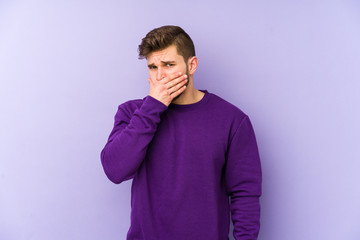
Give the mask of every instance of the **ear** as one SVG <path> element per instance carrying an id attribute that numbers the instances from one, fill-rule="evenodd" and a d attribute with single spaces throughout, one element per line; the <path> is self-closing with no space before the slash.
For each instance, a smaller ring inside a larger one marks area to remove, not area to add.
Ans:
<path id="1" fill-rule="evenodd" d="M 194 57 L 190 57 L 188 60 L 188 61 L 187 65 L 188 63 L 189 74 L 192 75 L 194 74 L 197 68 L 198 64 L 198 58 L 196 56 L 192 56 Z"/>

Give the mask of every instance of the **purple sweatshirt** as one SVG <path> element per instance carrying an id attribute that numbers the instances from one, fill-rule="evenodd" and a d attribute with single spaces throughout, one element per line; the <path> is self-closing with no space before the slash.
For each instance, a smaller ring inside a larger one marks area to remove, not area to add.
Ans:
<path id="1" fill-rule="evenodd" d="M 204 97 L 196 103 L 185 105 L 171 104 L 167 106 L 149 95 L 141 99 L 131 100 L 119 105 L 115 118 L 115 123 L 107 142 L 101 153 L 101 160 L 105 173 L 110 180 L 117 184 L 133 178 L 131 193 L 131 224 L 126 240 L 229 240 L 230 215 L 234 226 L 233 234 L 236 240 L 250 240 L 257 239 L 260 225 L 260 207 L 259 198 L 261 194 L 261 165 L 254 131 L 248 116 L 235 106 L 216 95 L 205 90 L 199 90 L 205 93 Z"/>

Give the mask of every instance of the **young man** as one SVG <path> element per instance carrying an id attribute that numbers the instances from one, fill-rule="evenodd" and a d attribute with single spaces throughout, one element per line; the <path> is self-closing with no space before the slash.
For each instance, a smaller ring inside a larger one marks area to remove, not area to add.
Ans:
<path id="1" fill-rule="evenodd" d="M 260 225 L 261 168 L 260 160 L 255 135 L 249 117 L 238 108 L 216 95 L 205 90 L 194 89 L 193 77 L 198 64 L 192 39 L 178 26 L 164 26 L 150 31 L 139 46 L 139 58 L 147 58 L 150 90 L 148 95 L 142 99 L 131 100 L 119 105 L 115 118 L 115 123 L 107 142 L 101 153 L 101 161 L 107 177 L 113 182 L 118 184 L 126 180 L 133 179 L 131 191 L 131 224 L 126 240 L 229 240 L 230 212 L 234 227 L 233 234 L 236 240 L 244 239 L 248 240 L 257 239 Z"/>

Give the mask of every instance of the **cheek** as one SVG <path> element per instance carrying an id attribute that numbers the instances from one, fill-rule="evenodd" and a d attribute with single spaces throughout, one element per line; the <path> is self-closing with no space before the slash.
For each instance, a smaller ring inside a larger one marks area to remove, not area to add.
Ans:
<path id="1" fill-rule="evenodd" d="M 168 73 L 169 74 L 174 74 L 180 72 L 184 73 L 182 74 L 186 73 L 186 67 L 180 66 L 176 66 L 172 68 L 171 68 Z"/>

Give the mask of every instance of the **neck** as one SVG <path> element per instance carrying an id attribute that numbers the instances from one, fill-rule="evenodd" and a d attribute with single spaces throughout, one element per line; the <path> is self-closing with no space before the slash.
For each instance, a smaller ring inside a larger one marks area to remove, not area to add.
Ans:
<path id="1" fill-rule="evenodd" d="M 183 105 L 195 103 L 201 100 L 204 95 L 204 93 L 194 88 L 193 84 L 193 80 L 191 77 L 189 83 L 184 91 L 179 95 L 175 98 L 173 99 L 172 103 L 174 104 Z"/>

